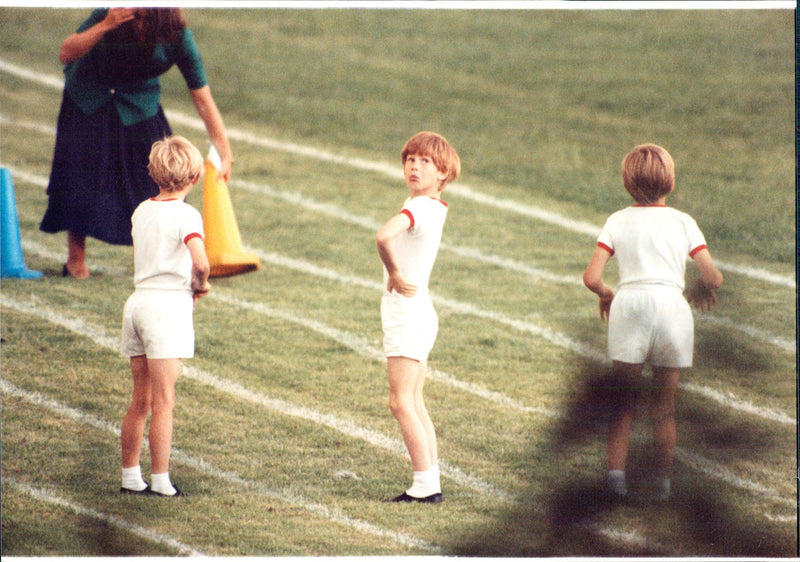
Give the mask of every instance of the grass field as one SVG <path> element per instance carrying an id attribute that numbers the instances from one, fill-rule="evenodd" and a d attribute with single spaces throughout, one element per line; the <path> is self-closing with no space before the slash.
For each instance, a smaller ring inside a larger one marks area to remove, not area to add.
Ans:
<path id="1" fill-rule="evenodd" d="M 598 11 L 195 9 L 187 11 L 237 158 L 229 188 L 243 242 L 262 260 L 258 272 L 213 280 L 213 292 L 195 309 L 196 357 L 186 362 L 179 385 L 171 475 L 187 496 L 173 501 L 119 496 L 119 428 L 130 393 L 128 362 L 117 353 L 122 305 L 132 289 L 132 250 L 89 241 L 90 281 L 61 278 L 66 239 L 39 232 L 63 78 L 56 56 L 61 41 L 88 15 L 88 10 L 0 8 L 0 165 L 12 169 L 26 265 L 44 272 L 43 280 L 2 279 L 2 552 L 3 556 L 174 555 L 246 556 L 471 555 L 494 556 L 796 556 L 798 547 L 794 91 L 794 12 L 790 10 Z M 695 366 L 683 374 L 678 407 L 679 438 L 671 502 L 656 504 L 647 495 L 650 435 L 645 415 L 637 424 L 630 466 L 634 499 L 625 505 L 606 503 L 600 489 L 604 473 L 603 415 L 596 385 L 605 373 L 605 329 L 594 296 L 579 283 L 605 216 L 629 203 L 619 177 L 619 162 L 630 147 L 646 140 L 666 146 L 676 160 L 678 183 L 670 204 L 695 216 L 726 278 L 713 312 L 696 315 Z M 445 502 L 435 507 L 382 503 L 409 484 L 411 465 L 388 407 L 379 313 L 381 271 L 373 234 L 405 199 L 398 152 L 406 138 L 424 128 L 444 133 L 461 154 L 464 175 L 443 194 L 451 208 L 431 286 L 441 325 L 425 394 L 439 434 Z M 177 70 L 165 76 L 163 103 L 175 131 L 207 146 Z M 188 200 L 201 209 L 201 187 Z"/>

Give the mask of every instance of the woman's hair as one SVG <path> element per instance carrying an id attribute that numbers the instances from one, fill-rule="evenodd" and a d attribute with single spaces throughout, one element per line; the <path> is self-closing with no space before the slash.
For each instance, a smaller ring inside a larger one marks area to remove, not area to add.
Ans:
<path id="1" fill-rule="evenodd" d="M 177 40 L 186 26 L 186 21 L 180 8 L 145 8 L 137 10 L 135 18 L 123 24 L 106 34 L 106 38 L 111 42 L 132 44 L 144 44 L 153 46 L 159 43 L 165 43 Z"/>
<path id="2" fill-rule="evenodd" d="M 446 184 L 456 180 L 460 173 L 461 167 L 459 156 L 445 138 L 433 132 L 419 132 L 409 139 L 402 148 L 401 157 L 404 165 L 409 154 L 416 154 L 430 157 L 438 171 L 448 175 L 439 189 L 443 189 Z"/>
<path id="3" fill-rule="evenodd" d="M 654 144 L 642 144 L 633 148 L 622 161 L 622 173 L 624 186 L 638 204 L 653 204 L 662 197 L 669 194 L 674 189 L 675 175 L 674 163 L 669 153 L 663 148 Z"/>
<path id="4" fill-rule="evenodd" d="M 201 153 L 192 143 L 182 136 L 174 135 L 155 142 L 152 147 L 149 156 L 148 171 L 151 177 L 162 190 L 169 192 L 176 192 L 194 183 L 202 171 L 204 163 Z"/>

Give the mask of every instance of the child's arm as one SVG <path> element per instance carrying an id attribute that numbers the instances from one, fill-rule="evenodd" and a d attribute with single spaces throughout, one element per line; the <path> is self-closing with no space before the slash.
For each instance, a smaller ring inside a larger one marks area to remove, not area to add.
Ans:
<path id="1" fill-rule="evenodd" d="M 605 267 L 611 258 L 611 254 L 605 249 L 598 246 L 595 250 L 590 262 L 583 275 L 583 281 L 586 287 L 599 296 L 600 301 L 599 304 L 601 319 L 607 320 L 609 314 L 611 303 L 615 295 L 613 289 L 602 281 L 602 275 Z"/>
<path id="2" fill-rule="evenodd" d="M 716 296 L 714 290 L 721 286 L 723 279 L 722 274 L 715 265 L 709 251 L 705 248 L 695 253 L 692 257 L 700 270 L 701 276 L 687 294 L 687 300 L 697 308 L 703 311 L 710 310 L 716 303 Z"/>
<path id="3" fill-rule="evenodd" d="M 198 237 L 193 237 L 186 242 L 192 261 L 192 266 L 191 287 L 193 291 L 193 298 L 195 303 L 209 292 L 210 286 L 208 280 L 210 273 L 210 265 L 207 256 L 202 238 Z"/>
<path id="4" fill-rule="evenodd" d="M 406 297 L 413 297 L 417 290 L 415 285 L 408 283 L 405 279 L 396 262 L 393 242 L 397 236 L 411 227 L 411 219 L 404 213 L 400 213 L 387 221 L 381 228 L 376 235 L 376 242 L 379 255 L 388 273 L 389 278 L 387 288 L 390 293 L 393 289 L 399 294 Z"/>

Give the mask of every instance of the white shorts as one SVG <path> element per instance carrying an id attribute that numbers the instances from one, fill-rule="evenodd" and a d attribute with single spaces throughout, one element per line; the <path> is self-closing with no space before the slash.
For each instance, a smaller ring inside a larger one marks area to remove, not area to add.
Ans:
<path id="1" fill-rule="evenodd" d="M 679 288 L 673 287 L 649 286 L 645 287 L 622 287 L 612 302 L 608 321 L 608 350 L 610 359 L 627 363 L 636 364 L 648 362 L 653 366 L 671 368 L 687 368 L 692 366 L 694 338 L 694 322 L 690 306 Z"/>
<path id="2" fill-rule="evenodd" d="M 435 342 L 438 330 L 438 318 L 432 304 L 430 297 L 427 293 L 415 295 L 412 299 L 393 293 L 383 295 L 381 302 L 381 315 L 384 338 L 383 344 L 386 357 L 405 357 L 425 362 Z"/>
<path id="3" fill-rule="evenodd" d="M 150 359 L 192 358 L 194 354 L 193 303 L 192 293 L 181 291 L 162 291 L 150 289 L 140 290 L 134 292 L 126 302 L 123 314 L 121 351 L 123 355 L 131 357 L 144 355 Z"/>

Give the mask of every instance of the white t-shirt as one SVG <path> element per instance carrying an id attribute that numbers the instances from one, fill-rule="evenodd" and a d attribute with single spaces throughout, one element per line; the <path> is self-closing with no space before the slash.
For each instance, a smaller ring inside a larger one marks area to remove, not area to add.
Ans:
<path id="1" fill-rule="evenodd" d="M 183 201 L 177 199 L 162 201 L 150 199 L 141 203 L 132 215 L 132 233 L 134 253 L 134 284 L 138 288 L 191 291 L 191 282 L 192 260 L 186 244 L 193 236 L 203 238 L 204 234 L 201 214 L 196 209 Z"/>
<path id="2" fill-rule="evenodd" d="M 406 200 L 401 212 L 407 215 L 411 221 L 411 225 L 409 229 L 398 236 L 395 241 L 395 247 L 397 264 L 405 279 L 410 283 L 416 285 L 419 292 L 426 292 L 431 272 L 437 255 L 448 208 L 446 203 L 438 199 L 426 196 L 419 196 Z M 388 281 L 388 273 L 384 267 L 384 287 Z"/>
<path id="3" fill-rule="evenodd" d="M 616 212 L 608 218 L 598 238 L 598 245 L 617 257 L 619 268 L 620 286 L 639 284 L 671 285 L 683 290 L 685 282 L 685 271 L 687 259 L 706 247 L 706 242 L 694 219 L 686 213 L 664 206 L 632 206 Z"/>

